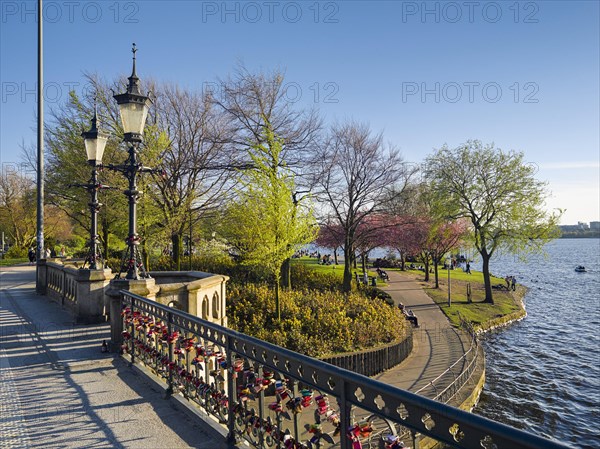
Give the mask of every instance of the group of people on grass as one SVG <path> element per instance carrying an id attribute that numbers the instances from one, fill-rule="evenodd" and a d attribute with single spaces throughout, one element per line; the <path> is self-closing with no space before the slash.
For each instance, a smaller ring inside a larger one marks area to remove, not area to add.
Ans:
<path id="1" fill-rule="evenodd" d="M 516 289 L 516 277 L 514 276 L 508 276 L 508 274 L 505 278 L 506 286 L 507 290 L 510 290 L 515 291 Z"/>

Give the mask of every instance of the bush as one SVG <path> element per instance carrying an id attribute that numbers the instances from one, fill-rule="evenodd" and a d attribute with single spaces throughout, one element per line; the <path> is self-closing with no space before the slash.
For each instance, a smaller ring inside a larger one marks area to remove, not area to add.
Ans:
<path id="1" fill-rule="evenodd" d="M 120 258 L 108 258 L 106 259 L 105 260 L 105 265 L 106 267 L 111 269 L 113 274 L 115 274 L 115 275 L 119 272 L 121 260 Z"/>
<path id="2" fill-rule="evenodd" d="M 311 291 L 305 290 L 281 291 L 280 298 L 282 316 L 279 324 L 273 320 L 275 307 L 274 292 L 265 285 L 248 284 L 244 285 L 229 282 L 228 287 L 228 299 L 227 312 L 230 326 L 239 331 L 304 354 L 315 357 L 369 348 L 381 344 L 392 342 L 404 335 L 405 321 L 398 309 L 380 301 L 374 301 L 358 293 L 346 295 L 336 291 Z"/>
<path id="3" fill-rule="evenodd" d="M 373 300 L 379 299 L 385 302 L 391 306 L 396 306 L 390 294 L 376 287 L 365 287 L 364 290 L 365 295 Z"/>
<path id="4" fill-rule="evenodd" d="M 7 259 L 16 259 L 27 258 L 28 254 L 28 250 L 27 248 L 23 248 L 16 246 L 11 246 L 5 254 L 4 257 Z"/>
<path id="5" fill-rule="evenodd" d="M 28 255 L 28 249 L 19 247 L 17 246 L 11 246 L 5 254 L 4 257 L 8 259 L 15 259 L 26 258 Z"/>

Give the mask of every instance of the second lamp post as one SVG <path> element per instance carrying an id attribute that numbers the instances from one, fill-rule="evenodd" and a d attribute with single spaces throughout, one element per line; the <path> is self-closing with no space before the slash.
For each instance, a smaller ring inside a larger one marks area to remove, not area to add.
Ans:
<path id="1" fill-rule="evenodd" d="M 125 93 L 114 95 L 119 107 L 124 134 L 124 141 L 128 149 L 128 159 L 123 165 L 108 165 L 110 169 L 121 172 L 128 179 L 128 189 L 124 191 L 129 201 L 129 232 L 126 240 L 127 248 L 122 260 L 119 274 L 126 272 L 125 278 L 134 280 L 149 277 L 144 267 L 139 248 L 140 238 L 137 232 L 137 202 L 141 193 L 137 187 L 137 174 L 145 172 L 155 172 L 155 170 L 144 166 L 138 161 L 138 154 L 139 148 L 143 141 L 143 133 L 148 112 L 151 101 L 148 96 L 144 96 L 140 90 L 140 81 L 136 74 L 136 47 L 133 43 L 133 70 Z"/>
<path id="2" fill-rule="evenodd" d="M 97 123 L 97 114 L 96 105 L 94 105 L 94 114 L 91 123 L 91 129 L 82 133 L 84 141 L 88 162 L 92 167 L 92 176 L 88 184 L 76 184 L 76 186 L 85 188 L 91 193 L 91 200 L 89 204 L 91 213 L 90 244 L 89 254 L 86 261 L 89 262 L 89 268 L 93 270 L 102 268 L 102 258 L 99 245 L 97 215 L 101 205 L 98 200 L 98 191 L 103 187 L 98 181 L 98 168 L 101 164 L 103 153 L 108 139 L 108 135 L 98 130 Z"/>

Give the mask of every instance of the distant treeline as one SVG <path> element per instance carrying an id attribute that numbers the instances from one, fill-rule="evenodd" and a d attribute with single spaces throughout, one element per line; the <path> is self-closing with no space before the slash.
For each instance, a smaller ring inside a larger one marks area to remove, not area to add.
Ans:
<path id="1" fill-rule="evenodd" d="M 561 231 L 561 235 L 560 238 L 600 238 L 600 229 L 587 229 L 589 230 L 566 231 Z"/>

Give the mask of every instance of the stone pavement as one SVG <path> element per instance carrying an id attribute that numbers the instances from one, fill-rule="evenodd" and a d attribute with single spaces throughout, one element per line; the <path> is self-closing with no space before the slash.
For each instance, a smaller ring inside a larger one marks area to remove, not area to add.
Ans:
<path id="1" fill-rule="evenodd" d="M 163 399 L 162 390 L 129 367 L 127 362 L 118 356 L 101 353 L 101 340 L 109 340 L 109 324 L 93 325 L 77 325 L 61 306 L 35 293 L 35 266 L 0 268 L 0 449 L 55 448 L 119 448 L 170 449 L 193 448 L 217 449 L 226 446 L 217 434 L 198 419 L 193 419 L 172 399 Z"/>
<path id="2" fill-rule="evenodd" d="M 409 357 L 399 365 L 376 376 L 376 379 L 409 391 L 416 392 L 428 397 L 435 397 L 436 389 L 427 385 L 439 376 L 464 355 L 469 348 L 469 342 L 465 335 L 454 328 L 440 309 L 424 291 L 420 283 L 407 273 L 388 270 L 389 279 L 388 286 L 381 288 L 391 295 L 396 305 L 403 303 L 407 309 L 411 309 L 418 317 L 419 327 L 414 329 L 413 336 L 413 351 Z M 436 383 L 438 389 L 444 388 L 455 379 L 452 373 L 448 373 L 440 378 Z M 464 361 L 455 366 L 454 372 L 459 373 L 464 367 Z"/>

